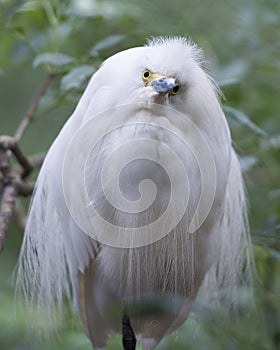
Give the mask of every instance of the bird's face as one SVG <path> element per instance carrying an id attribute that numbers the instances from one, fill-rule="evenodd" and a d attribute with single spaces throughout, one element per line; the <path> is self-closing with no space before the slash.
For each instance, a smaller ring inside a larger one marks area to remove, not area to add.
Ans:
<path id="1" fill-rule="evenodd" d="M 164 95 L 168 94 L 170 96 L 176 95 L 179 92 L 180 88 L 180 83 L 176 81 L 176 79 L 172 77 L 165 76 L 161 74 L 156 72 L 152 72 L 148 69 L 145 69 L 142 74 L 142 79 L 145 84 L 145 86 L 150 87 L 152 87 L 154 91 L 160 95 Z"/>
<path id="2" fill-rule="evenodd" d="M 102 107 L 110 108 L 110 104 L 115 105 L 134 102 L 152 102 L 167 105 L 183 113 L 191 113 L 193 110 L 198 111 L 197 105 L 200 105 L 206 95 L 216 95 L 212 83 L 200 66 L 200 51 L 195 47 L 184 41 L 175 39 L 172 41 L 151 43 L 150 46 L 134 48 L 121 52 L 111 57 L 105 61 L 101 68 L 96 74 L 99 87 L 95 101 L 95 109 L 100 96 Z"/>
<path id="3" fill-rule="evenodd" d="M 155 103 L 169 107 L 188 117 L 207 134 L 212 134 L 211 138 L 225 142 L 219 135 L 228 133 L 228 129 L 216 95 L 216 88 L 209 77 L 201 67 L 201 51 L 185 39 L 156 40 L 145 47 L 138 47 L 123 51 L 112 56 L 103 63 L 100 69 L 96 72 L 89 85 L 84 98 L 89 104 L 84 115 L 83 122 L 111 108 L 122 105 L 135 103 L 135 116 L 140 102 L 145 102 L 148 110 Z"/>
<path id="4" fill-rule="evenodd" d="M 143 98 L 158 103 L 169 105 L 180 110 L 180 104 L 186 103 L 190 89 L 205 76 L 196 60 L 194 49 L 186 45 L 182 41 L 178 42 L 176 40 L 165 45 L 157 45 L 145 47 L 143 51 L 139 53 L 139 61 L 141 64 L 136 65 L 134 74 L 135 78 L 135 88 L 134 93 L 139 99 Z"/>

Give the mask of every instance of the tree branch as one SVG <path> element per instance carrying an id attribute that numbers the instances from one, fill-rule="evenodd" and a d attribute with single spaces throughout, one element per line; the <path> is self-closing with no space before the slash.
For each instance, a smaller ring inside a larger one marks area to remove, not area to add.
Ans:
<path id="1" fill-rule="evenodd" d="M 15 206 L 14 209 L 14 215 L 21 230 L 23 231 L 25 230 L 26 222 L 26 214 L 23 206 L 21 202 L 22 201 L 17 201 Z"/>
<path id="2" fill-rule="evenodd" d="M 4 246 L 5 239 L 7 235 L 9 224 L 11 218 L 13 213 L 17 195 L 17 191 L 16 187 L 12 185 L 9 185 L 4 188 L 0 209 L 0 252 L 3 250 Z"/>
<path id="3" fill-rule="evenodd" d="M 39 103 L 41 99 L 46 92 L 50 84 L 56 75 L 55 73 L 49 73 L 46 77 L 44 81 L 38 90 L 27 111 L 16 131 L 15 136 L 16 141 L 19 141 L 22 137 L 27 128 L 32 120 L 36 111 L 37 111 Z"/>
<path id="4" fill-rule="evenodd" d="M 32 165 L 28 159 L 23 153 L 20 148 L 15 138 L 14 138 L 10 136 L 2 135 L 4 136 L 0 136 L 0 147 L 5 151 L 11 150 L 12 152 L 15 156 L 17 160 L 24 170 L 24 176 L 26 176 L 33 170 L 33 166 Z"/>
<path id="5" fill-rule="evenodd" d="M 32 120 L 38 108 L 41 99 L 44 95 L 53 79 L 57 74 L 53 73 L 49 73 L 42 84 L 39 88 L 27 111 L 17 129 L 14 137 L 4 135 L 0 137 L 0 190 L 2 194 L 2 197 L 0 205 L 0 252 L 3 250 L 5 241 L 8 231 L 10 221 L 13 215 L 16 211 L 16 201 L 18 196 L 27 196 L 31 195 L 34 189 L 34 183 L 29 183 L 24 180 L 31 173 L 33 169 L 41 166 L 46 155 L 42 153 L 36 154 L 28 158 L 24 154 L 21 150 L 18 143 L 22 137 Z M 25 221 L 25 216 L 22 210 L 17 212 L 17 216 L 21 225 L 23 225 Z M 11 153 L 14 155 L 20 166 L 12 166 L 9 160 Z"/>

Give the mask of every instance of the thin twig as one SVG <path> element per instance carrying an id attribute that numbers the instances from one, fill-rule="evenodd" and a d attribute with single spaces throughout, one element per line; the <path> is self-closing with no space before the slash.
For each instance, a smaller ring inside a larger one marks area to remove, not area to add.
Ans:
<path id="1" fill-rule="evenodd" d="M 27 111 L 16 131 L 15 136 L 16 141 L 19 141 L 22 137 L 27 128 L 32 120 L 36 111 L 37 111 L 40 100 L 42 97 L 46 92 L 50 84 L 56 75 L 55 73 L 49 73 L 46 77 L 44 81 L 38 90 L 37 93 L 34 98 L 31 102 Z"/>
<path id="2" fill-rule="evenodd" d="M 40 152 L 42 153 L 38 153 L 33 155 L 29 157 L 29 161 L 34 169 L 35 168 L 41 167 L 42 164 L 45 158 L 46 154 L 45 152 Z"/>
<path id="3" fill-rule="evenodd" d="M 23 153 L 20 148 L 17 141 L 13 137 L 4 135 L 0 137 L 0 146 L 3 150 L 7 151 L 11 150 L 20 164 L 24 170 L 24 176 L 26 176 L 32 171 L 33 167 L 29 160 L 28 159 Z"/>
<path id="4" fill-rule="evenodd" d="M 18 194 L 26 197 L 32 195 L 35 185 L 35 183 L 34 182 L 28 183 L 21 181 L 19 181 L 15 183 L 15 187 L 17 188 L 18 192 Z"/>
<path id="5" fill-rule="evenodd" d="M 10 165 L 8 161 L 9 157 L 9 151 L 10 149 L 23 169 L 23 172 L 17 169 L 13 172 L 15 173 L 21 174 L 21 178 L 23 179 L 30 174 L 31 171 L 35 168 L 41 166 L 45 157 L 45 153 L 39 153 L 34 155 L 30 157 L 30 159 L 25 156 L 18 145 L 14 137 L 3 135 L 0 138 L 0 170 L 6 178 L 11 169 Z"/>

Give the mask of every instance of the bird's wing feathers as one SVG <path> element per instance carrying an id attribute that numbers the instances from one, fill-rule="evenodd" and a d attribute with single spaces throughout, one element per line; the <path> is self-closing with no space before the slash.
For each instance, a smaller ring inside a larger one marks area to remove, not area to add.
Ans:
<path id="1" fill-rule="evenodd" d="M 44 305 L 52 312 L 54 304 L 57 303 L 61 306 L 65 294 L 72 299 L 71 290 L 77 273 L 77 269 L 83 271 L 98 250 L 98 245 L 94 246 L 94 240 L 88 245 L 89 237 L 82 232 L 72 219 L 65 202 L 62 186 L 63 161 L 69 143 L 75 133 L 80 127 L 98 85 L 95 82 L 95 76 L 93 76 L 75 111 L 63 128 L 49 150 L 39 174 L 31 203 L 23 242 L 17 268 L 17 274 L 16 289 L 19 295 L 23 294 L 27 300 L 40 307 Z"/>
<path id="2" fill-rule="evenodd" d="M 247 207 L 246 197 L 244 189 L 243 180 L 239 161 L 233 148 L 231 151 L 231 159 L 225 194 L 224 212 L 220 230 L 217 231 L 215 239 L 219 239 L 220 249 L 219 258 L 214 266 L 207 273 L 201 289 L 203 296 L 207 295 L 220 301 L 226 295 L 231 309 L 237 302 L 238 287 L 243 283 L 247 285 L 251 285 L 251 270 L 253 262 L 251 247 L 251 242 L 248 228 Z"/>

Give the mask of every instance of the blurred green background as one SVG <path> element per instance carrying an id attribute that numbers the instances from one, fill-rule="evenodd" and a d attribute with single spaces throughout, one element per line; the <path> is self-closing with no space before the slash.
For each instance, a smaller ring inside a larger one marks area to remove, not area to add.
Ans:
<path id="1" fill-rule="evenodd" d="M 241 157 L 250 206 L 250 221 L 257 271 L 254 284 L 256 299 L 256 313 L 246 307 L 246 298 L 238 320 L 220 308 L 208 305 L 201 308 L 199 319 L 194 313 L 183 327 L 162 342 L 158 349 L 186 349 L 195 350 L 280 349 L 280 115 L 280 0 L 199 0 L 107 1 L 89 0 L 55 1 L 40 0 L 34 1 L 0 0 L 0 134 L 13 135 L 32 98 L 48 72 L 57 72 L 57 76 L 41 102 L 34 121 L 20 142 L 26 154 L 33 154 L 47 149 L 73 110 L 90 76 L 105 58 L 120 50 L 145 44 L 147 37 L 163 35 L 178 35 L 189 36 L 203 48 L 212 74 L 220 85 L 224 95 L 223 104 L 232 131 L 235 147 Z M 33 317 L 21 310 L 14 310 L 13 290 L 10 277 L 16 264 L 23 233 L 15 220 L 10 227 L 4 252 L 0 253 L 0 350 L 46 349 L 91 349 L 90 344 L 78 323 L 66 315 L 57 338 L 37 344 L 33 337 L 27 331 Z M 121 349 L 120 338 L 111 338 L 110 349 Z M 28 205 L 28 200 L 23 200 L 24 205 Z"/>

